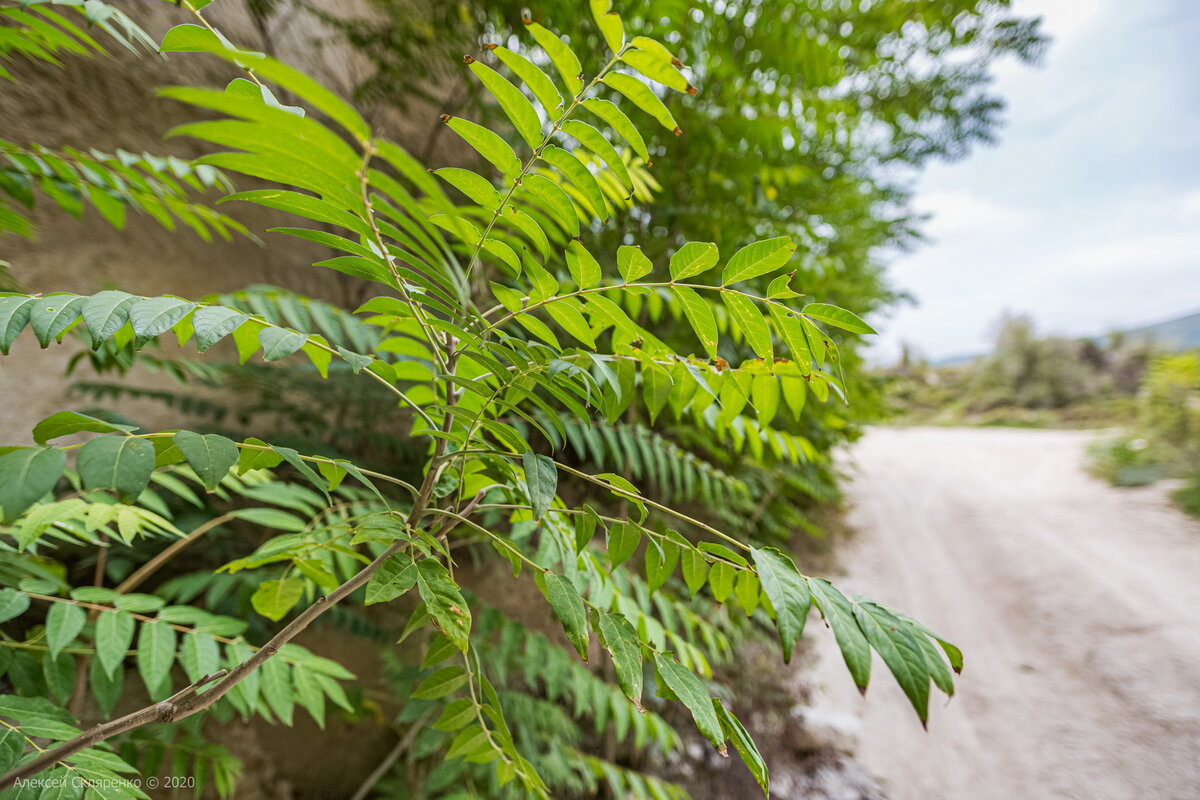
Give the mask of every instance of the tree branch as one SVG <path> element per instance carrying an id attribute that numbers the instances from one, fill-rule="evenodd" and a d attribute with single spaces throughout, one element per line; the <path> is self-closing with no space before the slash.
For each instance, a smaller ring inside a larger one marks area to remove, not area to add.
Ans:
<path id="1" fill-rule="evenodd" d="M 119 734 L 148 724 L 171 721 L 177 718 L 176 713 L 186 698 L 203 697 L 207 695 L 196 695 L 199 689 L 215 680 L 226 676 L 226 670 L 206 675 L 165 700 L 106 723 L 101 724 L 56 748 L 42 753 L 36 758 L 12 771 L 0 779 L 0 791 L 4 791 L 13 786 L 19 781 L 26 779 L 83 750 Z"/>

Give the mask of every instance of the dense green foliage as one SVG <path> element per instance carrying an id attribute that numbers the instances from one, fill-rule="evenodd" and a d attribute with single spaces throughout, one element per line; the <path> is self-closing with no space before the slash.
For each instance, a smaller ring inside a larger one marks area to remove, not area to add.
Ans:
<path id="1" fill-rule="evenodd" d="M 292 722 L 297 706 L 323 725 L 329 713 L 370 716 L 347 668 L 292 641 L 317 619 L 400 646 L 387 652 L 401 765 L 382 785 L 393 797 L 570 796 L 605 786 L 613 797 L 679 797 L 683 791 L 644 766 L 681 750 L 677 707 L 719 751 L 735 750 L 765 792 L 768 767 L 711 677 L 743 637 L 772 629 L 789 659 L 815 606 L 837 639 L 853 682 L 865 690 L 876 652 L 925 721 L 931 687 L 950 694 L 962 654 L 912 619 L 801 573 L 781 547 L 806 523 L 803 504 L 832 493 L 829 451 L 851 425 L 844 401 L 871 397 L 854 369 L 854 337 L 873 331 L 858 315 L 887 300 L 875 251 L 911 238 L 902 192 L 882 172 L 987 137 L 996 107 L 982 87 L 993 54 L 1036 49 L 1037 35 L 990 2 L 927 9 L 890 1 L 853 13 L 834 4 L 725 4 L 706 13 L 668 2 L 619 17 L 607 2 L 547 4 L 546 15 L 573 35 L 569 43 L 532 20 L 522 24 L 538 50 L 507 34 L 507 8 L 459 14 L 470 38 L 483 21 L 494 45 L 462 69 L 486 104 L 443 117 L 444 134 L 461 138 L 473 168 L 428 166 L 371 128 L 356 109 L 292 67 L 234 46 L 201 15 L 206 1 L 182 0 L 196 22 L 171 29 L 158 49 L 219 57 L 237 75 L 224 89 L 172 87 L 161 94 L 195 109 L 195 121 L 174 130 L 214 148 L 196 163 L 4 143 L 0 227 L 31 234 L 23 208 L 47 201 L 78 215 L 89 205 L 118 228 L 130 209 L 207 236 L 241 229 L 191 196 L 239 175 L 236 198 L 291 215 L 291 224 L 272 229 L 337 251 L 319 263 L 380 293 L 353 313 L 269 287 L 198 300 L 124 293 L 0 295 L 0 353 L 24 334 L 46 347 L 69 336 L 90 346 L 94 365 L 120 374 L 134 363 L 167 371 L 188 386 L 156 397 L 198 420 L 197 430 L 150 431 L 113 413 L 62 411 L 33 429 L 34 446 L 0 451 L 0 672 L 14 691 L 0 696 L 0 761 L 6 786 L 32 774 L 83 778 L 76 796 L 145 796 L 117 775 L 161 770 L 232 793 L 238 763 L 200 727 L 201 716 Z M 76 24 L 91 16 L 111 39 L 137 47 L 147 37 L 101 2 L 6 6 L 0 55 L 46 61 L 104 47 Z M 237 364 L 193 360 L 161 345 L 167 339 L 237 356 Z M 543 627 L 503 606 L 504 595 L 542 597 Z M 80 387 L 101 401 L 142 393 L 119 379 Z M 235 390 L 228 406 L 194 396 L 198 384 Z M 154 703 L 139 710 L 122 684 L 135 677 Z M 79 739 L 80 720 L 110 719 Z M 420 75 L 397 67 L 380 79 Z"/>
<path id="2" fill-rule="evenodd" d="M 1187 476 L 1190 484 L 1177 493 L 1178 504 L 1190 513 L 1198 513 L 1196 487 L 1200 485 L 1200 355 L 1191 352 L 1160 356 L 1151 362 L 1138 393 L 1135 418 L 1125 430 L 1096 442 L 1092 449 L 1092 468 L 1097 474 L 1120 486 L 1144 485 L 1167 476 Z"/>

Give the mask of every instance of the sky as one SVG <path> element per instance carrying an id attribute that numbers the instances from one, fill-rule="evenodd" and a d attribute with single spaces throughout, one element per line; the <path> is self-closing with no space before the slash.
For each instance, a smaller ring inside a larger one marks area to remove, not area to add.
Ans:
<path id="1" fill-rule="evenodd" d="M 1004 311 L 1031 313 L 1040 332 L 1070 335 L 1101 334 L 1200 311 L 1200 1 L 1191 0 L 1015 0 L 1017 12 L 1044 17 L 1045 30 L 1054 38 L 1039 67 L 1008 61 L 997 64 L 994 89 L 1007 103 L 999 145 L 978 148 L 964 161 L 932 164 L 916 182 L 915 208 L 932 215 L 925 229 L 930 241 L 915 252 L 891 258 L 892 283 L 916 297 L 917 305 L 904 305 L 888 317 L 871 320 L 882 333 L 872 350 L 874 360 L 893 361 L 903 340 L 931 359 L 988 351 L 997 320 Z"/>

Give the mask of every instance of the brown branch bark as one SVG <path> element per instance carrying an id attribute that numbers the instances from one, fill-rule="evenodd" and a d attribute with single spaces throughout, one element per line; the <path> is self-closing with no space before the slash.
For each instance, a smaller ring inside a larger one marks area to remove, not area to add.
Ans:
<path id="1" fill-rule="evenodd" d="M 121 733 L 152 723 L 172 721 L 177 718 L 176 711 L 188 697 L 205 697 L 196 693 L 200 688 L 225 675 L 225 670 L 210 675 L 206 675 L 166 700 L 111 721 L 96 726 L 88 731 L 56 748 L 45 752 L 26 764 L 13 770 L 0 780 L 0 791 L 6 790 L 21 780 L 29 778 L 80 751 Z"/>

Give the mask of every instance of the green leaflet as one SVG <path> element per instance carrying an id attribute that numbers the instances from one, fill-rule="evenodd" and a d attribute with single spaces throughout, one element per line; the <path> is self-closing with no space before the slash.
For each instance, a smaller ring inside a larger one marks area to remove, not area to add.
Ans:
<path id="1" fill-rule="evenodd" d="M 724 734 L 733 744 L 740 757 L 764 792 L 764 798 L 770 797 L 768 769 L 752 738 L 738 719 L 721 704 L 720 700 L 714 698 L 712 702 L 720 722 Z"/>
<path id="2" fill-rule="evenodd" d="M 778 411 L 781 395 L 781 380 L 771 375 L 760 374 L 754 376 L 751 391 L 751 401 L 757 413 L 757 418 L 762 425 L 769 425 Z"/>
<path id="3" fill-rule="evenodd" d="M 8 355 L 12 343 L 28 323 L 35 299 L 21 296 L 0 297 L 0 354 Z"/>
<path id="4" fill-rule="evenodd" d="M 610 563 L 615 568 L 628 559 L 636 550 L 641 540 L 642 534 L 640 526 L 627 521 L 613 523 L 609 529 L 606 544 Z"/>
<path id="5" fill-rule="evenodd" d="M 738 573 L 737 569 L 725 561 L 718 560 L 713 562 L 708 574 L 709 587 L 716 602 L 723 603 L 733 594 Z"/>
<path id="6" fill-rule="evenodd" d="M 539 24 L 526 19 L 525 24 L 527 29 L 538 43 L 547 53 L 571 95 L 577 95 L 582 92 L 584 86 L 581 79 L 582 67 L 578 58 L 568 45 L 559 37 Z"/>
<path id="7" fill-rule="evenodd" d="M 365 605 L 390 601 L 406 593 L 416 585 L 417 573 L 416 566 L 409 554 L 401 552 L 393 554 L 387 558 L 371 576 L 365 591 Z"/>
<path id="8" fill-rule="evenodd" d="M 432 726 L 433 729 L 441 731 L 452 732 L 459 730 L 475 719 L 476 715 L 474 704 L 467 698 L 459 698 L 446 705 L 442 713 Z"/>
<path id="9" fill-rule="evenodd" d="M 630 194 L 634 191 L 633 181 L 623 160 L 612 144 L 596 129 L 583 121 L 571 119 L 564 123 L 560 128 L 566 134 L 576 139 L 584 146 L 601 158 Z"/>
<path id="10" fill-rule="evenodd" d="M 312 79 L 289 66 L 262 54 L 233 49 L 210 32 L 195 25 L 180 25 L 168 31 L 161 46 L 162 51 L 206 51 L 230 62 L 252 70 L 259 76 L 273 82 L 294 93 L 304 101 L 323 112 L 347 130 L 360 142 L 370 139 L 370 128 L 354 108 Z"/>
<path id="11" fill-rule="evenodd" d="M 793 361 L 800 370 L 801 375 L 806 377 L 811 374 L 813 357 L 801 318 L 795 315 L 787 313 L 775 305 L 769 305 L 768 312 L 777 331 L 789 350 Z M 804 400 L 800 400 L 801 408 Z"/>
<path id="12" fill-rule="evenodd" d="M 426 558 L 417 562 L 417 588 L 426 608 L 436 627 L 463 652 L 467 652 L 471 627 L 471 616 L 469 608 L 455 583 L 450 579 L 448 571 L 440 562 L 432 558 Z"/>
<path id="13" fill-rule="evenodd" d="M 133 618 L 127 613 L 119 611 L 102 612 L 97 618 L 95 642 L 97 653 L 97 660 L 107 674 L 112 675 L 122 666 L 133 639 L 136 624 Z"/>
<path id="14" fill-rule="evenodd" d="M 273 451 L 267 443 L 254 437 L 249 437 L 242 443 L 250 447 L 239 448 L 239 452 L 237 464 L 237 471 L 240 476 L 250 470 L 257 469 L 269 469 L 279 465 L 283 460 L 281 456 Z"/>
<path id="15" fill-rule="evenodd" d="M 439 669 L 423 681 L 409 697 L 418 700 L 433 700 L 442 698 L 456 690 L 465 684 L 468 676 L 462 667 L 453 666 Z"/>
<path id="16" fill-rule="evenodd" d="M 644 36 L 634 36 L 630 43 L 632 47 L 642 51 L 664 63 L 679 65 L 679 61 L 675 55 L 660 42 L 654 39 Z"/>
<path id="17" fill-rule="evenodd" d="M 642 135 L 624 112 L 610 101 L 597 98 L 587 98 L 581 103 L 584 107 L 612 127 L 633 149 L 643 161 L 649 163 L 649 154 Z"/>
<path id="18" fill-rule="evenodd" d="M 65 453 L 53 448 L 20 448 L 0 456 L 0 521 L 11 522 L 21 515 L 26 509 L 50 491 L 61 476 L 66 464 Z"/>
<path id="19" fill-rule="evenodd" d="M 179 660 L 189 681 L 195 682 L 205 676 L 213 674 L 218 671 L 220 664 L 220 651 L 217 641 L 210 636 L 199 633 L 190 633 L 183 635 L 179 653 Z"/>
<path id="20" fill-rule="evenodd" d="M 806 383 L 800 378 L 784 375 L 779 380 L 781 393 L 793 419 L 799 420 L 807 397 Z"/>
<path id="21" fill-rule="evenodd" d="M 76 463 L 84 487 L 89 490 L 104 489 L 115 491 L 124 501 L 131 501 L 137 498 L 146 487 L 155 466 L 155 448 L 148 440 L 121 436 L 102 436 L 86 442 L 79 450 Z"/>
<path id="22" fill-rule="evenodd" d="M 86 620 L 86 612 L 79 606 L 68 603 L 57 602 L 52 604 L 46 616 L 45 629 L 46 643 L 51 657 L 57 657 L 61 650 L 73 642 L 82 629 Z"/>
<path id="23" fill-rule="evenodd" d="M 757 577 L 751 571 L 743 571 L 738 574 L 734 593 L 740 607 L 747 616 L 751 616 L 758 606 L 760 594 L 760 583 Z"/>
<path id="24" fill-rule="evenodd" d="M 270 710 L 287 725 L 292 725 L 295 697 L 292 669 L 282 658 L 269 658 L 260 669 L 262 694 Z"/>
<path id="25" fill-rule="evenodd" d="M 668 61 L 664 61 L 656 55 L 640 49 L 628 50 L 620 59 L 644 76 L 675 90 L 687 94 L 694 95 L 698 92 L 679 71 Z"/>
<path id="26" fill-rule="evenodd" d="M 867 334 L 876 334 L 875 330 L 864 322 L 856 315 L 844 309 L 832 305 L 817 303 L 810 303 L 803 308 L 802 313 L 811 318 L 843 329 L 854 333 Z"/>
<path id="27" fill-rule="evenodd" d="M 653 271 L 653 263 L 642 252 L 640 246 L 630 245 L 621 245 L 617 251 L 617 263 L 618 269 L 626 284 L 636 281 Z"/>
<path id="28" fill-rule="evenodd" d="M 717 263 L 719 256 L 717 247 L 714 243 L 694 242 L 689 242 L 680 247 L 671 257 L 669 267 L 672 280 L 679 281 L 692 277 L 708 270 Z"/>
<path id="29" fill-rule="evenodd" d="M 802 636 L 811 601 L 808 586 L 790 558 L 776 548 L 752 549 L 753 560 L 765 593 L 775 612 L 775 623 L 779 636 L 785 662 L 790 662 L 795 645 Z"/>
<path id="30" fill-rule="evenodd" d="M 12 589 L 7 588 L 0 591 L 0 623 L 6 622 L 24 613 L 30 605 L 30 599 L 25 593 Z"/>
<path id="31" fill-rule="evenodd" d="M 140 346 L 171 329 L 196 307 L 195 303 L 177 298 L 165 296 L 139 299 L 131 305 L 129 313 L 130 322 L 136 337 L 135 342 Z"/>
<path id="32" fill-rule="evenodd" d="M 159 47 L 159 52 L 163 53 L 178 52 L 204 52 L 231 47 L 227 40 L 207 28 L 193 24 L 182 24 L 169 29 L 165 34 Z"/>
<path id="33" fill-rule="evenodd" d="M 598 183 L 589 169 L 572 153 L 556 146 L 548 145 L 541 153 L 542 160 L 561 171 L 582 194 L 587 201 L 593 216 L 607 220 L 609 213 L 608 207 Z"/>
<path id="34" fill-rule="evenodd" d="M 494 211 L 500 207 L 502 198 L 489 181 L 473 172 L 465 169 L 450 167 L 433 170 L 436 175 L 452 185 L 472 201 L 489 211 Z"/>
<path id="35" fill-rule="evenodd" d="M 492 51 L 502 63 L 509 67 L 529 88 L 550 117 L 553 119 L 557 110 L 562 107 L 564 98 L 549 76 L 536 65 L 523 56 L 499 45 L 489 44 L 484 46 Z"/>
<path id="36" fill-rule="evenodd" d="M 869 643 L 881 656 L 915 710 L 923 725 L 927 725 L 931 674 L 922 649 L 916 640 L 912 629 L 885 609 L 871 602 L 858 602 L 853 605 L 854 617 Z"/>
<path id="37" fill-rule="evenodd" d="M 281 359 L 296 352 L 308 342 L 308 337 L 304 334 L 298 332 L 275 327 L 266 327 L 259 333 L 259 340 L 263 350 L 263 360 L 269 362 Z"/>
<path id="38" fill-rule="evenodd" d="M 673 658 L 663 652 L 655 655 L 655 667 L 666 686 L 691 713 L 697 728 L 723 755 L 726 751 L 725 744 L 725 736 L 711 698 L 698 677 Z"/>
<path id="39" fill-rule="evenodd" d="M 193 323 L 197 349 L 202 353 L 209 349 L 215 343 L 231 333 L 249 319 L 249 315 L 235 309 L 219 306 L 207 306 L 197 310 L 193 316 Z"/>
<path id="40" fill-rule="evenodd" d="M 294 697 L 297 703 L 303 707 L 317 723 L 320 728 L 324 730 L 325 714 L 325 700 L 322 688 L 318 681 L 320 676 L 298 666 L 292 670 Z"/>
<path id="41" fill-rule="evenodd" d="M 574 537 L 576 554 L 582 552 L 592 541 L 596 528 L 601 522 L 589 506 L 584 506 L 587 513 L 576 516 L 575 520 Z"/>
<path id="42" fill-rule="evenodd" d="M 684 312 L 685 316 L 709 357 L 715 359 L 717 355 L 718 339 L 718 330 L 714 315 L 708 303 L 689 287 L 672 286 L 671 290 L 678 300 Z"/>
<path id="43" fill-rule="evenodd" d="M 521 173 L 521 163 L 510 145 L 501 137 L 487 128 L 465 119 L 444 115 L 442 121 L 478 153 L 507 177 L 515 180 Z"/>
<path id="44" fill-rule="evenodd" d="M 56 294 L 34 300 L 30 308 L 29 324 L 42 347 L 48 346 L 50 342 L 60 338 L 65 332 L 79 317 L 85 298 L 76 295 Z M 4 353 L 2 336 L 0 338 L 0 353 Z M 0 324 L 0 335 L 5 328 Z M 0 297 L 0 305 L 5 300 Z M 1 320 L 4 312 L 0 312 Z"/>
<path id="45" fill-rule="evenodd" d="M 569 236 L 576 237 L 580 235 L 580 222 L 578 213 L 569 195 L 556 183 L 543 175 L 534 173 L 528 175 L 523 179 L 521 188 L 537 196 L 544 204 L 553 218 Z"/>
<path id="46" fill-rule="evenodd" d="M 602 82 L 626 97 L 643 111 L 653 117 L 664 127 L 678 136 L 682 133 L 671 113 L 656 94 L 643 82 L 629 75 L 610 72 L 603 77 Z"/>
<path id="47" fill-rule="evenodd" d="M 566 256 L 569 272 L 579 288 L 589 288 L 598 284 L 602 277 L 602 270 L 595 258 L 578 240 L 573 239 L 568 245 L 566 251 Z"/>
<path id="48" fill-rule="evenodd" d="M 48 653 L 42 658 L 41 664 L 43 676 L 49 695 L 61 703 L 65 704 L 69 701 L 73 692 L 75 659 L 69 654 L 61 653 L 55 656 Z"/>
<path id="49" fill-rule="evenodd" d="M 808 578 L 807 582 L 814 602 L 829 625 L 856 686 L 864 692 L 869 682 L 871 666 L 871 651 L 867 640 L 855 619 L 854 610 L 850 601 L 827 580 Z"/>
<path id="50" fill-rule="evenodd" d="M 651 541 L 645 550 L 645 567 L 648 589 L 653 592 L 662 587 L 673 573 L 679 559 L 679 545 L 672 541 L 666 540 Z"/>
<path id="51" fill-rule="evenodd" d="M 588 629 L 586 614 L 582 598 L 568 577 L 554 573 L 544 573 L 537 576 L 539 586 L 550 605 L 556 617 L 562 625 L 567 638 L 583 661 L 587 662 L 590 637 Z"/>
<path id="52" fill-rule="evenodd" d="M 611 10 L 611 0 L 590 0 L 590 6 L 593 17 L 597 25 L 600 29 L 603 37 L 610 50 L 615 54 L 621 51 L 625 43 L 624 27 L 620 16 Z"/>
<path id="53" fill-rule="evenodd" d="M 637 635 L 630 623 L 624 617 L 608 613 L 600 613 L 599 618 L 599 634 L 601 643 L 611 656 L 620 688 L 639 710 L 642 710 L 641 698 L 644 678 L 643 673 L 641 645 Z"/>
<path id="54" fill-rule="evenodd" d="M 176 633 L 168 624 L 157 622 L 148 622 L 141 625 L 137 645 L 137 666 L 146 688 L 152 699 L 161 700 L 170 694 L 170 675 L 171 667 L 175 659 Z"/>
<path id="55" fill-rule="evenodd" d="M 113 432 L 132 432 L 137 430 L 136 426 L 120 424 L 76 412 L 64 411 L 51 415 L 37 424 L 32 431 L 34 441 L 38 444 L 45 444 L 50 440 L 80 432 L 108 433 Z"/>
<path id="56" fill-rule="evenodd" d="M 708 578 L 709 566 L 707 561 L 702 554 L 692 548 L 685 548 L 681 554 L 681 570 L 688 588 L 690 596 L 694 596 L 705 584 Z"/>
<path id="57" fill-rule="evenodd" d="M 578 300 L 572 297 L 558 298 L 545 306 L 546 313 L 551 317 L 566 331 L 590 348 L 595 348 L 596 344 L 590 328 L 580 309 L 580 304 Z"/>
<path id="58" fill-rule="evenodd" d="M 527 451 L 522 458 L 525 478 L 534 519 L 541 519 L 547 512 L 554 500 L 557 489 L 557 469 L 552 459 L 547 456 Z"/>
<path id="59" fill-rule="evenodd" d="M 770 330 L 765 319 L 749 297 L 729 291 L 721 292 L 722 299 L 732 319 L 756 355 L 765 360 L 769 366 L 772 362 L 773 354 Z"/>
<path id="60" fill-rule="evenodd" d="M 503 242 L 490 237 L 482 242 L 480 246 L 483 250 L 496 257 L 498 267 L 507 273 L 510 278 L 516 278 L 520 274 L 522 267 L 522 260 L 513 248 Z M 524 262 L 531 267 L 538 263 L 527 251 L 523 249 Z"/>
<path id="61" fill-rule="evenodd" d="M 738 250 L 728 261 L 722 273 L 722 285 L 725 286 L 769 273 L 783 266 L 790 259 L 796 248 L 789 237 L 783 236 L 751 243 Z"/>
<path id="62" fill-rule="evenodd" d="M 238 462 L 238 450 L 236 444 L 231 440 L 215 434 L 202 435 L 187 431 L 179 431 L 173 437 L 174 442 L 203 483 L 208 491 L 214 491 L 228 472 Z"/>
<path id="63" fill-rule="evenodd" d="M 515 85 L 491 68 L 479 61 L 468 56 L 466 60 L 470 69 L 497 101 L 517 131 L 531 148 L 536 149 L 541 143 L 543 136 L 540 120 L 535 109 Z"/>
<path id="64" fill-rule="evenodd" d="M 109 290 L 85 298 L 81 308 L 82 317 L 91 335 L 94 348 L 109 339 L 128 322 L 129 308 L 139 299 L 123 291 Z"/>
<path id="65" fill-rule="evenodd" d="M 809 348 L 819 369 L 823 369 L 827 358 L 836 359 L 836 350 L 831 339 L 819 328 L 805 316 L 801 315 L 796 317 L 799 321 L 809 344 Z"/>
<path id="66" fill-rule="evenodd" d="M 654 422 L 670 398 L 673 382 L 668 372 L 656 363 L 646 360 L 643 364 L 643 386 L 644 400 L 650 415 L 650 422 Z"/>
<path id="67" fill-rule="evenodd" d="M 229 513 L 236 518 L 247 521 L 255 525 L 293 532 L 303 532 L 307 525 L 306 520 L 275 508 L 248 508 L 246 509 L 237 509 Z"/>
<path id="68" fill-rule="evenodd" d="M 274 621 L 279 621 L 295 607 L 303 595 L 306 584 L 304 578 L 291 577 L 282 579 L 264 581 L 258 587 L 251 597 L 251 603 L 257 613 Z"/>
<path id="69" fill-rule="evenodd" d="M 337 205 L 313 196 L 293 191 L 278 189 L 266 189 L 241 192 L 226 196 L 221 202 L 237 200 L 249 202 L 293 214 L 308 219 L 344 228 L 363 236 L 370 237 L 371 233 L 369 226 L 357 217 L 341 209 Z"/>

